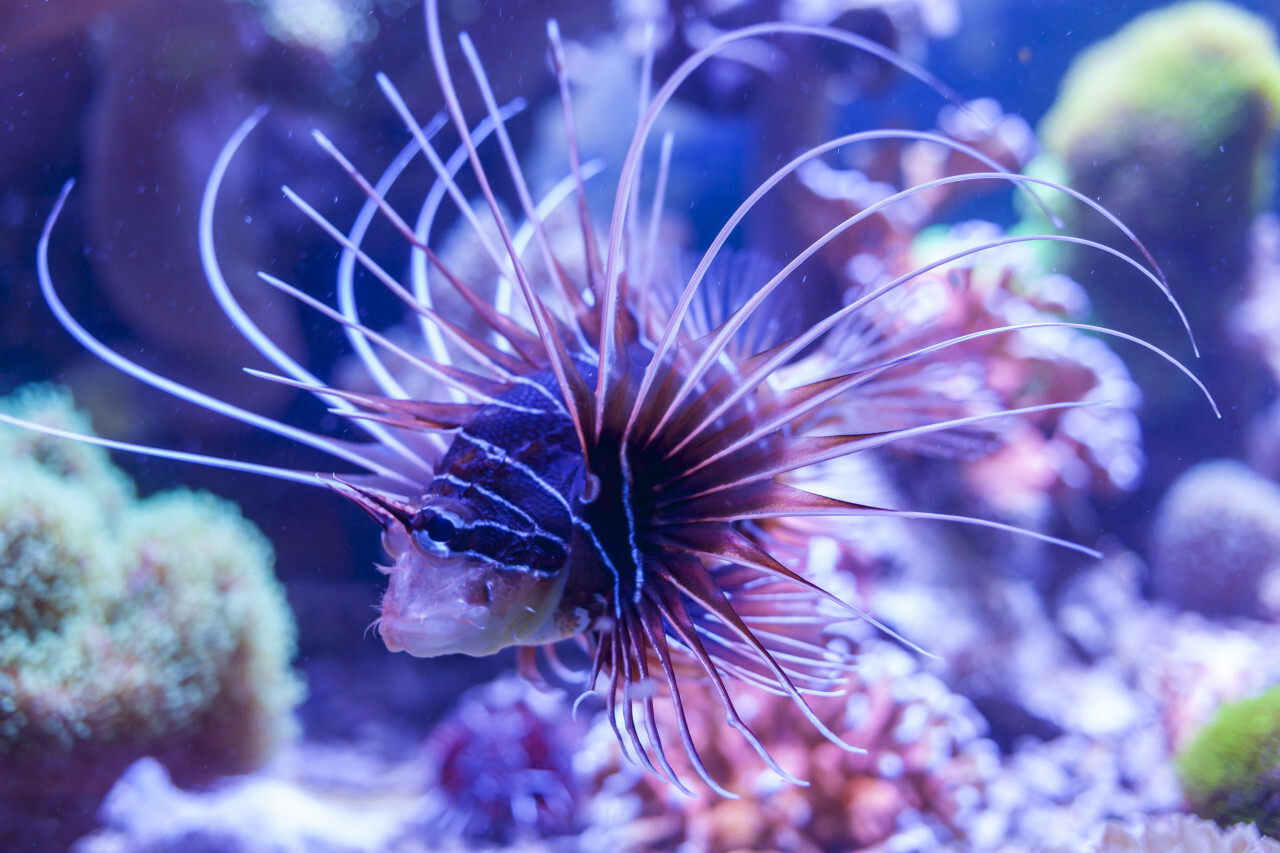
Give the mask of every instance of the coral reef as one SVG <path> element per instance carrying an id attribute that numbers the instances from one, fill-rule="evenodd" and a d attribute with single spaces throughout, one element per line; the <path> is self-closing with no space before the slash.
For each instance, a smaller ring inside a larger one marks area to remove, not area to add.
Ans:
<path id="1" fill-rule="evenodd" d="M 1218 617 L 1237 616 L 1262 617 L 1261 594 L 1271 575 L 1280 571 L 1280 487 L 1236 461 L 1219 460 L 1199 464 L 1182 475 L 1166 493 L 1151 530 L 1151 587 L 1155 597 L 1176 607 Z"/>
<path id="2" fill-rule="evenodd" d="M 1054 177 L 1102 203 L 1135 233 L 1166 273 L 1172 290 L 1193 322 L 1203 360 L 1198 371 L 1212 379 L 1217 400 L 1249 417 L 1266 399 L 1257 384 L 1264 374 L 1256 363 L 1240 361 L 1230 325 L 1248 264 L 1251 223 L 1271 200 L 1274 183 L 1274 147 L 1280 119 L 1280 58 L 1273 23 L 1230 3 L 1202 1 L 1176 4 L 1147 13 L 1079 57 L 1065 78 L 1054 106 L 1039 126 L 1046 154 L 1032 165 L 1032 172 Z M 1184 391 L 1147 381 L 1149 367 L 1138 362 L 1139 383 L 1148 394 L 1143 419 L 1148 438 L 1172 449 L 1163 459 L 1176 458 L 1185 445 L 1188 419 L 1197 414 Z M 1098 314 L 1109 323 L 1151 340 L 1162 324 L 1149 299 L 1124 298 L 1099 301 Z M 1065 246 L 1063 267 L 1079 278 L 1087 274 L 1107 284 L 1121 281 L 1118 263 Z M 1117 232 L 1104 219 L 1080 208 L 1064 207 L 1061 212 L 1073 233 L 1119 247 Z M 1178 470 L 1164 461 L 1149 480 L 1153 489 L 1166 486 Z M 1230 456 L 1225 434 L 1210 434 L 1211 453 Z"/>
<path id="3" fill-rule="evenodd" d="M 935 576 L 913 571 L 909 579 L 883 577 L 875 583 L 874 613 L 946 661 L 940 673 L 952 690 L 969 698 L 990 724 L 989 736 L 1002 750 L 984 780 L 985 804 L 966 836 L 966 849 L 1042 852 L 1047 849 L 1076 849 L 1102 822 L 1182 809 L 1185 801 L 1173 760 L 1220 706 L 1280 685 L 1280 661 L 1270 652 L 1280 644 L 1280 625 L 1238 618 L 1228 626 L 1192 612 L 1177 612 L 1146 600 L 1140 587 L 1147 568 L 1134 553 L 1119 553 L 1073 572 L 1048 600 L 1025 578 L 995 576 L 978 585 L 972 563 L 946 562 Z"/>
<path id="4" fill-rule="evenodd" d="M 1182 295 L 1191 311 L 1219 299 L 1223 291 L 1200 279 L 1212 271 L 1216 280 L 1234 281 L 1242 271 L 1243 239 L 1250 220 L 1270 194 L 1269 154 L 1280 119 L 1280 55 L 1269 22 L 1230 3 L 1198 0 L 1150 12 L 1079 56 L 1064 79 L 1058 98 L 1039 128 L 1045 148 L 1067 172 L 1067 184 L 1104 203 L 1139 235 L 1177 278 L 1198 284 Z M 1186 235 L 1196 236 L 1195 246 L 1186 245 Z"/>
<path id="5" fill-rule="evenodd" d="M 1177 766 L 1192 809 L 1199 815 L 1225 826 L 1235 823 L 1256 823 L 1262 833 L 1280 836 L 1280 687 L 1275 687 L 1260 696 L 1224 705 L 1178 758 Z"/>
<path id="6" fill-rule="evenodd" d="M 1174 853 L 1178 851 L 1198 851 L 1202 853 L 1280 853 L 1280 841 L 1261 836 L 1254 825 L 1238 825 L 1223 829 L 1211 822 L 1187 815 L 1171 814 L 1153 816 L 1129 825 L 1118 822 L 1108 823 L 1100 843 L 1085 848 L 1091 853 Z"/>
<path id="7" fill-rule="evenodd" d="M 1240 846 L 1257 835 L 1244 827 L 1225 834 L 1185 818 L 1147 818 L 1179 808 L 1182 800 L 1169 749 L 1184 728 L 1199 728 L 1215 706 L 1280 679 L 1277 664 L 1255 665 L 1280 639 L 1277 627 L 1222 634 L 1196 616 L 1145 609 L 1114 560 L 1092 571 L 1058 619 L 1075 625 L 1114 620 L 1092 647 L 1101 658 L 1095 667 L 1081 667 L 1046 652 L 1041 638 L 1026 643 L 1025 664 L 1009 661 L 1038 691 L 1064 733 L 1043 742 L 1030 725 L 1006 754 L 982 733 L 985 724 L 969 703 L 920 670 L 915 657 L 882 641 L 869 641 L 856 683 L 845 697 L 811 697 L 821 716 L 871 753 L 851 756 L 828 742 L 813 744 L 793 707 L 768 694 L 755 694 L 739 708 L 778 748 L 781 764 L 811 780 L 811 788 L 796 788 L 765 769 L 703 701 L 696 706 L 696 730 L 712 737 L 705 756 L 744 799 L 686 798 L 623 759 L 607 717 L 600 716 L 585 734 L 569 725 L 573 704 L 561 693 L 543 694 L 523 679 L 468 693 L 453 719 L 441 725 L 418 755 L 377 759 L 370 744 L 324 746 L 307 742 L 288 749 L 260 773 L 199 795 L 175 792 L 154 767 L 137 766 L 124 777 L 103 810 L 108 828 L 83 844 L 76 853 L 113 853 L 190 840 L 216 842 L 245 853 L 298 849 L 325 842 L 335 851 L 394 853 L 490 848 L 585 853 L 664 849 L 993 851 L 1025 853 L 1090 849 L 1086 841 L 1102 836 L 1133 848 L 1181 832 L 1215 845 L 1221 836 Z M 521 749 L 513 761 L 499 750 L 508 723 L 538 732 L 557 752 L 544 769 L 569 794 L 572 834 L 538 837 L 529 824 L 520 832 L 510 795 L 538 780 Z M 481 758 L 473 773 L 453 776 L 442 791 L 439 755 L 451 751 Z M 268 796 L 287 806 L 264 821 L 261 803 Z M 513 766 L 509 785 L 495 793 L 494 779 Z M 483 835 L 485 812 L 500 819 Z"/>
<path id="8" fill-rule="evenodd" d="M 291 713 L 303 690 L 289 667 L 295 633 L 282 590 L 271 575 L 271 546 L 233 507 L 208 495 L 172 491 L 137 501 L 131 482 L 113 467 L 101 449 L 3 427 L 0 433 L 0 604 L 0 838 L 6 847 L 42 837 L 73 839 L 121 771 L 139 756 L 157 755 L 183 784 L 205 783 L 218 775 L 250 771 L 295 730 Z M 88 425 L 64 395 L 45 389 L 29 389 L 4 405 L 15 415 L 73 431 L 85 431 Z"/>
<path id="9" fill-rule="evenodd" d="M 361 623 L 346 587 L 323 600 L 325 697 L 310 706 L 308 737 L 252 776 L 197 793 L 176 788 L 254 766 L 286 733 L 298 686 L 285 671 L 289 639 L 263 545 L 225 505 L 186 494 L 137 501 L 132 486 L 99 450 L 1 429 L 0 546 L 0 625 L 0 843 L 16 809 L 32 827 L 56 800 L 62 835 L 86 828 L 99 797 L 128 761 L 149 753 L 120 779 L 82 853 L 188 849 L 386 853 L 507 845 L 516 850 L 952 850 L 1039 853 L 1102 837 L 1098 850 L 1277 851 L 1277 843 L 1244 826 L 1224 831 L 1189 816 L 1147 816 L 1183 807 L 1172 762 L 1220 705 L 1280 684 L 1280 626 L 1251 621 L 1280 614 L 1280 591 L 1277 488 L 1234 462 L 1195 468 L 1168 495 L 1150 535 L 1150 566 L 1096 534 L 1105 527 L 1132 545 L 1142 534 L 1094 510 L 1132 493 L 1148 464 L 1181 467 L 1205 452 L 1143 455 L 1137 386 L 1107 339 L 1062 328 L 973 338 L 932 359 L 927 377 L 906 368 L 868 387 L 833 430 L 855 432 L 1044 403 L 1108 400 L 1111 406 L 1040 413 L 1023 424 L 989 423 L 902 444 L 934 455 L 922 463 L 892 449 L 805 472 L 846 499 L 1001 518 L 1108 550 L 1105 562 L 1086 565 L 1028 540 L 902 520 L 801 518 L 755 525 L 783 545 L 787 561 L 946 660 L 925 665 L 852 626 L 865 657 L 848 696 L 811 698 L 820 717 L 869 755 L 851 755 L 816 737 L 787 700 L 744 689 L 739 709 L 786 769 L 812 782 L 804 789 L 782 784 L 727 726 L 714 695 L 687 686 L 691 723 L 712 774 L 744 799 L 685 798 L 623 761 L 607 716 L 581 733 L 567 701 L 509 679 L 461 697 L 459 688 L 509 661 L 451 663 L 428 671 L 368 665 L 348 647 L 361 625 L 333 627 L 334 606 Z M 1265 26 L 1231 6 L 1196 2 L 1146 18 L 1079 66 L 1044 130 L 1051 156 L 1037 166 L 1118 210 L 1169 273 L 1206 352 L 1222 350 L 1222 329 L 1247 230 L 1269 183 L 1268 149 L 1280 111 L 1280 74 Z M 386 142 L 387 116 L 368 104 L 354 124 L 280 86 L 279 61 L 264 63 L 259 28 L 213 8 L 223 35 L 209 54 L 237 59 L 147 106 L 145 93 L 169 83 L 142 42 L 180 32 L 145 6 L 120 23 L 149 16 L 147 29 L 106 29 L 96 48 L 113 77 L 98 89 L 89 158 L 104 174 L 83 177 L 93 242 L 148 245 L 170 230 L 150 228 L 178 196 L 188 218 L 205 166 L 170 156 L 174 141 L 226 122 L 229 86 L 281 98 L 255 152 L 274 191 L 274 166 L 299 156 L 282 138 L 313 124 L 354 150 Z M 696 155 L 672 161 L 671 210 L 708 205 L 659 223 L 674 245 L 693 245 L 729 182 L 747 182 L 886 75 L 876 63 L 858 69 L 780 38 L 766 68 L 751 51 L 714 62 L 682 91 L 673 127 Z M 1012 245 L 930 273 L 883 301 L 873 323 L 832 333 L 810 354 L 854 371 L 941 339 L 1046 319 L 1088 322 L 1095 308 L 1068 270 L 1106 305 L 1134 312 L 1117 325 L 1142 333 L 1161 298 L 1154 289 L 1115 301 L 1089 261 Z M 649 16 L 657 20 L 660 72 L 745 15 L 811 15 L 804 3 L 620 3 L 620 31 L 599 50 L 569 40 L 585 97 L 576 101 L 589 154 L 618 159 L 596 136 L 625 135 L 633 119 L 633 51 Z M 812 277 L 846 300 L 922 263 L 1021 232 L 982 222 L 936 225 L 992 182 L 940 186 L 886 209 L 834 241 Z M 792 227 L 812 237 L 903 187 L 988 167 L 925 142 L 845 149 L 805 169 L 786 199 L 749 224 L 761 246 Z M 910 0 L 901 4 L 813 3 L 838 25 L 917 52 L 950 0 Z M 987 101 L 944 110 L 940 127 L 1012 169 L 1023 168 L 1034 147 L 1027 124 Z M 1280 337 L 1268 322 L 1280 279 L 1280 225 L 1256 219 L 1252 303 L 1231 314 L 1280 377 Z M 119 251 L 92 260 L 122 317 L 147 316 L 173 339 L 178 324 L 153 310 L 150 287 L 174 277 L 163 252 L 140 278 L 137 259 Z M 228 268 L 251 265 L 267 241 L 282 264 L 326 255 L 268 205 L 253 230 L 224 209 Z M 376 52 L 386 71 L 421 62 L 418 31 L 379 7 Z M 78 382 L 116 412 L 113 434 L 147 437 L 133 392 L 81 371 Z M 461 233 L 440 251 L 483 288 L 491 265 Z M 139 200 L 143 214 L 120 226 L 107 199 L 156 181 L 178 188 Z M 777 102 L 777 89 L 815 62 L 825 100 Z M 1256 469 L 1278 476 L 1274 418 L 1254 425 Z M 82 431 L 64 405 L 29 396 L 23 413 Z M 548 218 L 558 257 L 580 227 L 567 207 Z M 263 195 L 256 177 L 231 175 L 230 193 Z M 1187 446 L 1203 440 L 1193 421 L 1173 419 Z M 304 164 L 302 182 L 319 199 L 330 191 Z M 425 727 L 453 702 L 458 705 L 415 752 Z M 530 65 L 519 55 L 493 68 L 495 78 Z M 1070 228 L 1108 241 L 1090 217 Z M 311 540 L 317 525 L 288 523 L 296 538 Z M 510 49 L 541 54 L 542 40 L 529 37 Z M 104 169 L 135 150 L 151 161 Z M 1248 771 L 1233 785 L 1244 791 L 1266 774 Z M 559 159 L 540 171 L 543 183 L 560 178 Z M 396 38 L 411 44 L 410 60 L 393 56 Z M 37 325 L 6 313 L 5 330 Z M 218 388 L 239 382 L 219 366 Z M 56 755 L 64 773 L 30 753 Z M 42 799 L 15 794 L 19 778 Z M 313 740 L 366 737 L 338 747 Z M 132 146 L 144 127 L 162 135 Z M 479 41 L 504 30 L 474 27 Z"/>

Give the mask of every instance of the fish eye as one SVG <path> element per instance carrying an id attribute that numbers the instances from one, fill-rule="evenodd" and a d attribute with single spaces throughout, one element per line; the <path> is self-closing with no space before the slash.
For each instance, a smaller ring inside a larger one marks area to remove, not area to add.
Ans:
<path id="1" fill-rule="evenodd" d="M 413 518 L 410 524 L 410 533 L 422 548 L 432 551 L 438 551 L 456 542 L 466 525 L 460 515 L 452 511 L 436 508 L 425 508 Z"/>
<path id="2" fill-rule="evenodd" d="M 439 543 L 447 543 L 457 536 L 460 529 L 460 520 L 446 513 L 437 513 L 427 520 L 423 530 L 432 541 Z"/>

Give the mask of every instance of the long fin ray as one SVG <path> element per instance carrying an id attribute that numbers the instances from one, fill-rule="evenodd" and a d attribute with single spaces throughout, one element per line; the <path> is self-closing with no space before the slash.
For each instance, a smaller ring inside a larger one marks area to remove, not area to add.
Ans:
<path id="1" fill-rule="evenodd" d="M 568 317 L 576 319 L 575 331 L 581 332 L 589 310 L 577 292 L 572 288 L 551 247 L 550 241 L 531 195 L 527 182 L 498 107 L 487 75 L 471 40 L 467 33 L 463 32 L 459 34 L 459 43 L 477 84 L 487 111 L 495 126 L 495 134 L 527 223 L 532 228 L 550 280 L 555 283 Z M 513 249 L 513 263 L 520 265 L 519 250 Z"/>
<path id="2" fill-rule="evenodd" d="M 672 524 L 663 529 L 663 537 L 674 546 L 698 555 L 732 562 L 794 585 L 808 593 L 829 601 L 856 618 L 861 619 L 919 654 L 932 659 L 939 659 L 935 655 L 907 639 L 865 611 L 850 604 L 824 588 L 782 565 L 765 550 L 736 531 L 732 531 L 732 536 L 694 524 Z"/>
<path id="3" fill-rule="evenodd" d="M 714 616 L 749 645 L 774 675 L 779 684 L 806 718 L 827 740 L 846 751 L 865 754 L 866 750 L 847 743 L 821 720 L 805 700 L 782 667 L 737 615 L 719 587 L 702 576 L 704 569 L 701 575 L 698 571 L 668 575 L 669 582 L 684 595 Z"/>
<path id="4" fill-rule="evenodd" d="M 689 476 L 735 451 L 765 437 L 813 411 L 852 388 L 870 381 L 892 369 L 915 361 L 935 352 L 985 337 L 1043 328 L 1065 328 L 1091 332 L 1124 340 L 1145 348 L 1176 367 L 1200 389 L 1218 418 L 1222 417 L 1215 400 L 1202 381 L 1183 364 L 1162 349 L 1141 338 L 1106 327 L 1066 321 L 1043 321 L 991 328 L 950 338 L 883 361 L 870 363 L 849 374 L 831 377 L 792 389 L 786 393 L 790 399 L 778 407 L 779 414 L 763 420 L 756 428 L 700 457 L 696 463 L 681 472 L 682 476 Z"/>
<path id="5" fill-rule="evenodd" d="M 587 437 L 594 438 L 592 394 L 574 365 L 555 327 L 549 311 L 535 292 L 511 241 L 510 234 L 476 150 L 465 133 L 466 124 L 445 57 L 439 22 L 438 0 L 426 0 L 426 14 L 429 51 L 447 107 L 456 125 L 463 130 L 462 135 L 477 182 L 490 209 L 512 264 L 514 273 L 546 351 L 547 357 L 568 408 L 584 454 L 591 445 Z"/>
<path id="6" fill-rule="evenodd" d="M 506 387 L 505 383 L 487 379 L 447 365 L 438 364 L 405 348 L 380 333 L 357 323 L 368 338 L 434 378 L 477 399 L 494 404 L 498 402 L 497 397 Z M 345 326 L 352 322 L 337 310 L 282 280 L 261 271 L 258 276 L 265 282 L 298 300 L 337 323 Z"/>
<path id="7" fill-rule="evenodd" d="M 605 283 L 602 316 L 601 371 L 608 370 L 618 357 L 616 351 L 623 343 L 608 331 L 621 310 L 622 242 L 641 163 L 641 156 L 658 115 L 680 86 L 702 64 L 735 42 L 764 35 L 792 33 L 842 43 L 885 61 L 925 83 L 967 111 L 960 99 L 939 79 L 922 67 L 907 60 L 896 52 L 862 36 L 840 29 L 782 22 L 774 22 L 742 28 L 719 36 L 687 58 L 674 70 L 655 95 L 642 116 L 623 164 L 609 231 L 610 238 L 605 262 Z"/>
<path id="8" fill-rule="evenodd" d="M 356 452 L 344 443 L 282 423 L 210 396 L 149 370 L 117 353 L 91 334 L 71 315 L 55 289 L 48 263 L 48 251 L 52 230 L 74 184 L 74 179 L 65 183 L 43 229 L 37 248 L 37 274 L 44 298 L 60 325 L 79 343 L 100 359 L 125 374 L 173 396 L 195 404 L 207 410 L 284 437 L 360 466 L 365 469 L 404 483 L 413 483 L 412 478 Z"/>
<path id="9" fill-rule="evenodd" d="M 877 288 L 829 315 L 779 349 L 735 390 L 717 405 L 697 426 L 683 433 L 681 439 L 666 452 L 668 457 L 678 452 L 767 375 L 846 318 L 852 316 L 868 304 L 907 283 L 931 271 L 982 252 L 1020 243 L 1043 241 L 1076 244 L 1102 251 L 1130 264 L 1163 289 L 1159 280 L 1152 272 L 1124 253 L 1092 240 L 1065 235 L 1038 235 L 1010 236 L 969 247 L 918 267 Z M 704 373 L 729 339 L 730 335 L 781 281 L 829 239 L 862 219 L 878 206 L 872 205 L 834 228 L 799 255 L 745 305 L 718 331 L 716 342 L 700 356 L 698 364 L 686 377 L 683 388 L 693 388 L 692 377 Z M 975 177 L 966 175 L 928 183 L 951 182 Z M 987 175 L 1005 180 L 1024 178 L 1010 175 Z M 910 191 L 917 191 L 929 185 L 921 184 Z M 880 204 L 898 200 L 899 194 Z"/>
<path id="10" fill-rule="evenodd" d="M 731 500 L 723 501 L 716 506 L 694 510 L 684 506 L 676 511 L 655 511 L 654 523 L 659 525 L 687 523 L 748 521 L 795 516 L 871 516 L 933 520 L 987 528 L 1023 536 L 1100 559 L 1103 555 L 1095 549 L 1030 529 L 983 518 L 910 510 L 883 508 L 836 499 L 769 480 L 735 490 Z"/>
<path id="11" fill-rule="evenodd" d="M 66 430 L 0 413 L 0 422 L 53 437 L 66 439 L 118 451 L 200 465 L 208 467 L 253 474 L 307 485 L 324 486 L 317 473 L 287 469 L 272 466 L 124 442 Z"/>

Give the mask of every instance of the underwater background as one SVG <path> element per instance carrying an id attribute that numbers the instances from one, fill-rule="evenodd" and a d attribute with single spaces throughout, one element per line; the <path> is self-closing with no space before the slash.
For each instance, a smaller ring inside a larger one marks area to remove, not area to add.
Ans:
<path id="1" fill-rule="evenodd" d="M 1101 560 L 1005 533 L 897 519 L 789 528 L 857 605 L 940 659 L 924 658 L 864 624 L 849 630 L 862 659 L 847 695 L 816 705 L 825 722 L 868 754 L 848 755 L 806 728 L 788 700 L 760 693 L 743 714 L 805 788 L 788 785 L 724 730 L 721 710 L 708 699 L 690 713 L 704 759 L 742 800 L 684 796 L 626 760 L 598 703 L 573 712 L 577 689 L 543 691 L 514 675 L 515 655 L 421 659 L 390 654 L 369 629 L 383 585 L 379 539 L 364 513 L 323 490 L 0 431 L 0 850 L 150 851 L 701 850 L 1274 850 L 1280 835 L 1280 200 L 1277 183 L 1280 70 L 1275 2 L 1079 3 L 1072 0 L 868 0 L 864 2 L 457 2 L 445 4 L 446 32 L 470 31 L 501 99 L 529 100 L 511 128 L 535 186 L 557 181 L 562 134 L 543 21 L 555 16 L 583 69 L 573 94 L 584 154 L 615 170 L 630 137 L 643 22 L 662 32 L 654 73 L 661 80 L 711 28 L 815 17 L 880 41 L 927 68 L 989 121 L 976 128 L 938 92 L 853 52 L 785 40 L 786 81 L 741 61 L 713 64 L 682 89 L 671 125 L 681 141 L 670 175 L 668 228 L 701 249 L 744 195 L 797 147 L 867 127 L 938 128 L 1029 174 L 1050 177 L 1101 201 L 1134 231 L 1167 275 L 1201 351 L 1197 359 L 1167 301 L 1120 263 L 1056 246 L 974 260 L 935 312 L 960 330 L 1049 316 L 1116 327 L 1169 351 L 1202 379 L 1223 414 L 1219 420 L 1196 386 L 1150 351 L 1079 333 L 1010 339 L 971 353 L 1008 407 L 1059 399 L 1107 399 L 1101 415 L 1040 417 L 990 440 L 923 456 L 886 448 L 864 464 L 812 476 L 854 477 L 861 494 L 899 506 L 988 517 L 1098 548 Z M 37 239 L 65 180 L 78 180 L 50 246 L 52 273 L 72 314 L 113 347 L 166 376 L 285 421 L 345 436 L 335 416 L 288 388 L 251 379 L 240 368 L 262 364 L 208 296 L 196 242 L 199 199 L 215 157 L 241 120 L 261 103 L 272 108 L 229 172 L 218 222 L 220 261 L 232 281 L 263 269 L 329 299 L 339 251 L 280 196 L 279 184 L 352 215 L 364 197 L 308 138 L 317 127 L 356 161 L 385 163 L 409 138 L 373 82 L 385 71 L 422 116 L 442 106 L 425 49 L 421 8 L 410 0 L 80 1 L 0 10 L 0 408 L 21 417 L 135 443 L 311 470 L 327 464 L 315 453 L 171 399 L 99 362 L 57 326 L 36 283 Z M 779 256 L 893 188 L 961 169 L 916 146 L 888 144 L 807 171 L 796 194 L 741 239 L 751 250 Z M 873 277 L 896 259 L 931 257 L 1045 221 L 1007 188 L 947 193 L 856 233 L 831 279 Z M 248 286 L 236 294 L 270 336 L 326 378 L 352 372 L 344 336 L 275 294 Z M 402 318 L 393 299 L 368 305 L 370 326 L 391 326 Z M 1068 232 L 1107 242 L 1096 224 L 1063 207 Z M 397 234 L 371 230 L 370 254 L 395 253 Z M 920 306 L 903 302 L 896 322 L 911 325 Z"/>

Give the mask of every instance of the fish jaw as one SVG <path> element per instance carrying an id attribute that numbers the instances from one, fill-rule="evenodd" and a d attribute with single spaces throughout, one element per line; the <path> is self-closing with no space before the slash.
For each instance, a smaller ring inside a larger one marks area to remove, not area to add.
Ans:
<path id="1" fill-rule="evenodd" d="M 443 555 L 424 551 L 400 527 L 392 526 L 384 536 L 384 546 L 396 560 L 386 571 L 390 580 L 382 601 L 377 630 L 390 652 L 404 651 L 417 658 L 459 653 L 477 657 L 490 655 L 510 646 L 543 641 L 544 627 L 555 614 L 564 586 L 566 571 L 546 576 L 457 555 Z"/>

